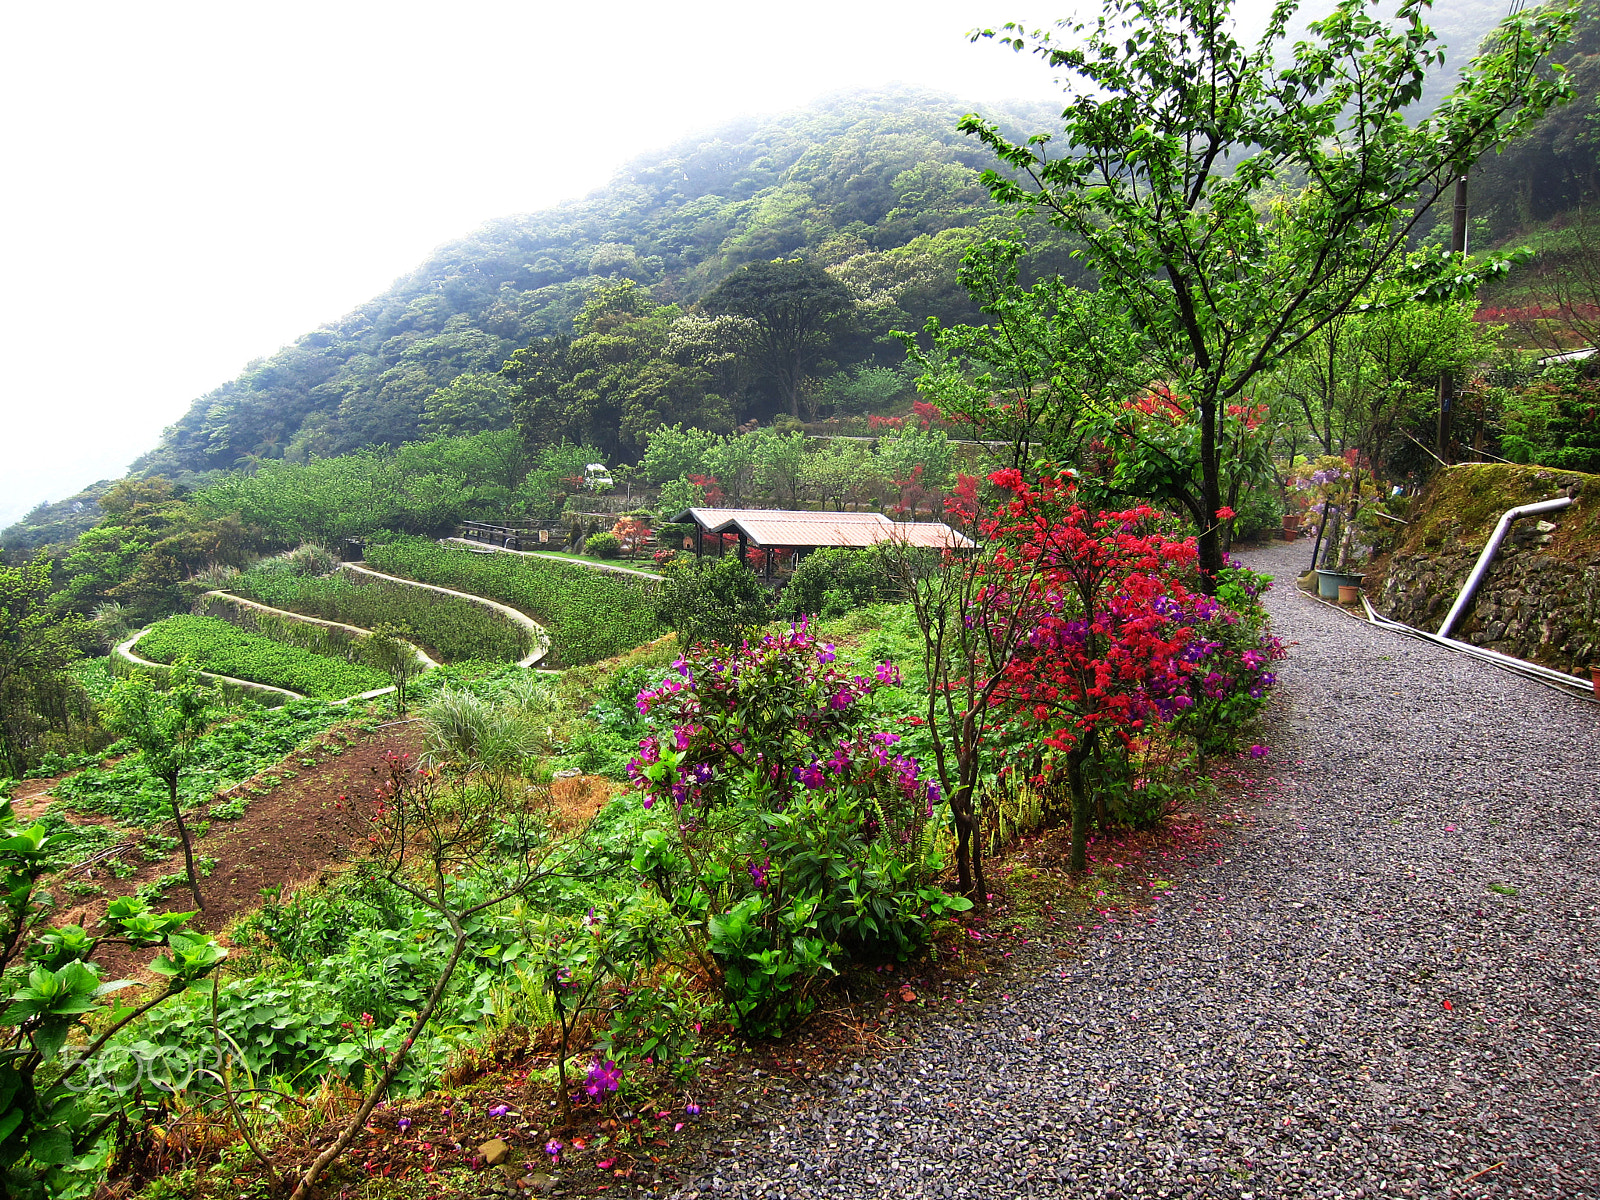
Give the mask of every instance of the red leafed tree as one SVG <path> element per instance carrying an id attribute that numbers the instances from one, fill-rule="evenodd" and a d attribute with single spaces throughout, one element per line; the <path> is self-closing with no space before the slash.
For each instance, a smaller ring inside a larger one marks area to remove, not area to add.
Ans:
<path id="1" fill-rule="evenodd" d="M 1091 804 L 1082 769 L 1102 736 L 1130 737 L 1161 712 L 1161 701 L 1175 694 L 1188 668 L 1179 656 L 1190 630 L 1175 620 L 1187 591 L 1175 575 L 1197 561 L 1194 539 L 1172 541 L 1154 528 L 1159 514 L 1148 506 L 1090 516 L 1078 502 L 1074 482 L 1065 473 L 1043 473 L 1037 485 L 1028 483 L 1018 470 L 1007 470 L 990 479 L 1013 496 L 994 517 L 983 523 L 983 533 L 997 549 L 986 567 L 987 586 L 1002 603 L 981 608 L 982 613 L 1020 611 L 1028 631 L 1021 645 L 998 670 L 1002 678 L 991 699 L 993 708 L 1032 733 L 1034 740 L 1064 764 L 1073 801 L 1070 871 L 1084 871 Z M 1007 594 L 1014 589 L 1026 590 L 1020 603 Z"/>
<path id="2" fill-rule="evenodd" d="M 631 557 L 645 545 L 650 535 L 649 524 L 640 518 L 625 516 L 617 520 L 611 532 L 620 540 L 624 553 Z"/>
<path id="3" fill-rule="evenodd" d="M 691 475 L 687 477 L 689 483 L 701 489 L 703 494 L 704 505 L 710 507 L 719 507 L 725 499 L 725 494 L 718 481 L 714 476 L 704 475 Z"/>
<path id="4" fill-rule="evenodd" d="M 1100 737 L 1139 729 L 1188 668 L 1177 658 L 1188 632 L 1174 622 L 1185 590 L 1174 576 L 1197 558 L 1193 540 L 1172 541 L 1152 529 L 1157 513 L 1147 507 L 1089 517 L 1068 473 L 1051 467 L 1032 485 L 1015 468 L 994 473 L 989 481 L 1012 498 L 977 523 L 985 548 L 969 556 L 946 554 L 938 563 L 906 546 L 895 550 L 894 567 L 913 604 L 923 639 L 928 692 L 926 720 L 932 737 L 934 759 L 955 825 L 959 886 L 979 904 L 986 898 L 977 828 L 981 825 L 983 761 L 1002 740 L 1025 738 L 1065 763 L 1073 796 L 1071 870 L 1084 871 L 1090 806 L 1082 769 Z"/>

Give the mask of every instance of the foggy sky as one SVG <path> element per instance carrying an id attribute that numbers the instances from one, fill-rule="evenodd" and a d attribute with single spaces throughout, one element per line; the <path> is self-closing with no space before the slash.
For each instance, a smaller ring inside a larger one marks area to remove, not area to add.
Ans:
<path id="1" fill-rule="evenodd" d="M 806 5 L 509 3 L 94 3 L 10 6 L 0 22 L 0 93 L 7 116 L 0 142 L 7 183 L 0 196 L 4 368 L 0 373 L 0 525 L 102 477 L 115 477 L 200 395 L 236 375 L 243 366 L 379 293 L 439 245 L 496 216 L 539 209 L 599 188 L 626 159 L 746 113 L 783 112 L 839 88 L 907 82 L 975 100 L 1054 96 L 1046 68 L 991 43 L 967 44 L 966 29 L 1032 16 L 1004 0 L 830 0 Z"/>

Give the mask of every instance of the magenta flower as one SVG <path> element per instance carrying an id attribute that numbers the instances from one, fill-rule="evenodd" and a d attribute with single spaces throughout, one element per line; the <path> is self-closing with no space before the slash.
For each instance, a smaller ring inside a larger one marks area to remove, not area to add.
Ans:
<path id="1" fill-rule="evenodd" d="M 588 1069 L 584 1090 L 591 1098 L 598 1098 L 608 1093 L 617 1091 L 620 1083 L 621 1071 L 612 1060 L 607 1060 L 603 1063 L 597 1057 Z"/>

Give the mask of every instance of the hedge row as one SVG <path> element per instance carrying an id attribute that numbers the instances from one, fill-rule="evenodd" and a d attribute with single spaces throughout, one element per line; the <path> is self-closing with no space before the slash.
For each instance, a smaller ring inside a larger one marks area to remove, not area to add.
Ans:
<path id="1" fill-rule="evenodd" d="M 175 616 L 158 623 L 133 647 L 138 655 L 167 665 L 187 654 L 202 670 L 292 690 L 314 698 L 337 699 L 388 686 L 388 675 L 374 668 L 279 643 L 211 616 Z"/>
<path id="2" fill-rule="evenodd" d="M 581 665 L 626 652 L 664 633 L 644 580 L 547 559 L 505 553 L 485 554 L 458 547 L 444 546 L 420 537 L 403 537 L 380 544 L 368 544 L 365 555 L 370 566 L 386 573 L 486 597 L 516 608 L 544 626 L 550 637 L 553 656 L 567 666 Z"/>
<path id="3" fill-rule="evenodd" d="M 359 575 L 299 576 L 287 572 L 248 570 L 229 583 L 230 589 L 266 605 L 369 629 L 382 625 L 402 627 L 407 638 L 427 650 L 435 659 L 447 663 L 471 661 L 516 662 L 532 649 L 529 632 L 511 619 L 473 601 Z"/>

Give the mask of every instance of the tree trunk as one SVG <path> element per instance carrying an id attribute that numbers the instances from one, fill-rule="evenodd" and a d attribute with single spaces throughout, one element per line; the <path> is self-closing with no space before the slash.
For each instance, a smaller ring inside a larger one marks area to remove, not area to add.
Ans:
<path id="1" fill-rule="evenodd" d="M 1202 396 L 1199 400 L 1201 420 L 1201 455 L 1203 516 L 1198 544 L 1201 587 L 1206 594 L 1214 596 L 1217 584 L 1217 575 L 1223 566 L 1222 534 L 1215 514 L 1222 507 L 1220 469 L 1216 432 L 1217 403 L 1214 396 Z"/>
<path id="2" fill-rule="evenodd" d="M 1092 816 L 1092 800 L 1083 773 L 1083 764 L 1095 746 L 1096 735 L 1092 730 L 1074 748 L 1067 758 L 1067 773 L 1069 786 L 1073 801 L 1072 838 L 1068 872 L 1074 875 L 1082 875 L 1087 869 L 1087 838 Z"/>
<path id="3" fill-rule="evenodd" d="M 197 907 L 203 914 L 205 906 L 200 890 L 192 849 L 192 841 L 181 811 L 178 793 L 179 776 L 175 773 L 167 778 L 170 804 L 179 835 L 184 854 L 188 882 Z"/>
<path id="4" fill-rule="evenodd" d="M 319 1154 L 300 1180 L 291 1196 L 291 1200 L 307 1200 L 323 1170 L 345 1151 L 366 1123 L 372 1112 L 407 1059 L 415 1041 L 430 1021 L 462 955 L 468 935 L 457 925 L 451 954 L 433 988 L 411 1026 L 406 1038 L 395 1052 L 378 1081 L 332 1145 Z"/>
<path id="5" fill-rule="evenodd" d="M 968 785 L 962 783 L 951 796 L 951 810 L 957 838 L 956 861 L 959 890 L 976 904 L 978 900 L 975 894 L 972 866 L 973 825 L 970 790 Z"/>

